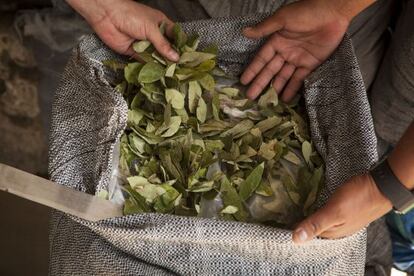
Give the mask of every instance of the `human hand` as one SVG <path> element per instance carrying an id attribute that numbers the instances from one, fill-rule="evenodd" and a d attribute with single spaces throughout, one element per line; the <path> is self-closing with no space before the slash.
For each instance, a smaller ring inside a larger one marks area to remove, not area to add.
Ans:
<path id="1" fill-rule="evenodd" d="M 172 61 L 177 61 L 179 57 L 166 38 L 161 33 L 159 29 L 160 24 L 165 22 L 167 34 L 171 34 L 174 23 L 161 12 L 139 3 L 129 0 L 67 0 L 68 3 L 84 17 L 104 43 L 118 53 L 132 56 L 134 52 L 132 48 L 132 43 L 137 40 L 148 40 L 153 43 L 158 52 L 166 58 Z"/>
<path id="2" fill-rule="evenodd" d="M 246 37 L 256 39 L 271 35 L 267 41 L 241 76 L 241 82 L 246 85 L 251 84 L 246 95 L 254 100 L 273 79 L 273 86 L 278 94 L 284 89 L 281 99 L 286 102 L 290 101 L 296 94 L 307 76 L 330 56 L 340 43 L 348 27 L 350 20 L 349 16 L 341 13 L 337 1 L 325 0 L 307 0 L 293 3 L 281 8 L 268 18 L 254 27 L 246 28 L 243 32 Z"/>
<path id="3" fill-rule="evenodd" d="M 300 223 L 296 228 L 293 234 L 293 241 L 296 243 L 303 243 L 313 239 L 317 236 L 327 238 L 341 238 L 353 234 L 367 225 L 371 222 L 379 218 L 391 210 L 392 206 L 391 202 L 382 194 L 369 174 L 357 176 L 352 178 L 337 190 L 328 201 L 326 205 L 315 213 Z"/>

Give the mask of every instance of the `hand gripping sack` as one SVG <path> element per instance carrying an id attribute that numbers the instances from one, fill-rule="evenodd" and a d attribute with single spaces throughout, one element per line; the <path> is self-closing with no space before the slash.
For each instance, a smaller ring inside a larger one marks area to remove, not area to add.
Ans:
<path id="1" fill-rule="evenodd" d="M 108 275 L 331 275 L 360 275 L 364 272 L 366 241 L 366 232 L 362 231 L 352 236 L 337 240 L 326 240 L 318 239 L 301 246 L 293 245 L 290 231 L 254 224 L 149 213 L 110 219 L 94 223 L 55 212 L 52 219 L 50 241 L 51 256 L 50 271 L 51 275 Z M 126 125 L 127 107 L 121 95 L 108 84 L 112 74 L 101 65 L 104 60 L 121 57 L 115 55 L 94 36 L 87 36 L 76 49 L 66 68 L 54 100 L 50 155 L 50 174 L 53 181 L 93 195 L 107 188 L 111 176 L 114 147 Z M 337 51 L 306 80 L 304 94 L 313 141 L 326 164 L 326 184 L 321 201 L 322 205 L 339 185 L 352 176 L 368 170 L 377 160 L 376 141 L 370 110 L 360 71 L 349 38 L 345 37 Z M 181 24 L 187 33 L 198 32 L 202 39 L 202 47 L 215 42 L 220 47 L 219 63 L 227 72 L 238 74 L 264 41 L 250 41 L 240 35 L 242 27 L 257 23 L 267 15 L 262 14 L 240 18 L 228 18 L 197 21 Z"/>

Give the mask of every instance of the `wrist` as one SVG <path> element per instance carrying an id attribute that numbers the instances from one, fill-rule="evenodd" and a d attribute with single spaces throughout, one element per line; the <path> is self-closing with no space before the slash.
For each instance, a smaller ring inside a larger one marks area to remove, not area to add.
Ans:
<path id="1" fill-rule="evenodd" d="M 370 202 L 376 203 L 375 204 L 375 205 L 382 209 L 384 214 L 391 210 L 393 207 L 392 203 L 380 190 L 371 174 L 372 173 L 366 173 L 368 174 L 361 175 L 362 181 L 368 185 L 370 192 Z"/>
<path id="2" fill-rule="evenodd" d="M 341 18 L 345 20 L 349 23 L 353 20 L 352 19 L 369 6 L 376 1 L 374 0 L 338 0 L 334 1 L 330 0 L 322 0 L 324 1 L 329 5 L 332 10 L 334 10 L 337 15 Z"/>
<path id="3" fill-rule="evenodd" d="M 88 14 L 91 12 L 89 11 L 91 8 L 91 2 L 94 7 L 95 5 L 95 10 L 98 8 L 95 4 L 95 1 L 91 0 L 65 0 L 67 4 L 68 4 L 83 17 L 86 19 L 88 19 Z"/>
<path id="4" fill-rule="evenodd" d="M 412 190 L 414 189 L 414 165 L 411 160 L 405 160 L 399 156 L 399 152 L 394 151 L 389 157 L 387 160 L 388 164 L 398 180 L 404 185 L 407 189 Z"/>

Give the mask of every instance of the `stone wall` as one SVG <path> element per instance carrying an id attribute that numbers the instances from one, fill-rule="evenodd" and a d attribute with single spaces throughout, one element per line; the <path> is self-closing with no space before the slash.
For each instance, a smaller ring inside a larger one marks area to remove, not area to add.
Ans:
<path id="1" fill-rule="evenodd" d="M 0 154 L 0 163 L 4 163 L 41 176 L 47 177 L 47 148 L 46 137 L 40 117 L 40 110 L 38 98 L 38 83 L 39 75 L 33 54 L 30 50 L 25 47 L 14 31 L 12 24 L 14 17 L 13 9 L 16 8 L 16 0 L 9 4 L 0 4 Z M 49 209 L 5 193 L 0 192 L 0 275 L 47 275 L 48 265 L 48 227 Z"/>

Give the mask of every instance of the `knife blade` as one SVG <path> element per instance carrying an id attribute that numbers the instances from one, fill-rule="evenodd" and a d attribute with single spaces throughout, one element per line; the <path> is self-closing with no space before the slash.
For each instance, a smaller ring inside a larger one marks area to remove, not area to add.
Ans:
<path id="1" fill-rule="evenodd" d="M 74 216 L 90 221 L 94 222 L 105 219 L 122 216 L 122 206 L 101 198 L 75 190 L 48 180 L 1 163 L 0 164 L 0 190 L 55 209 Z"/>

